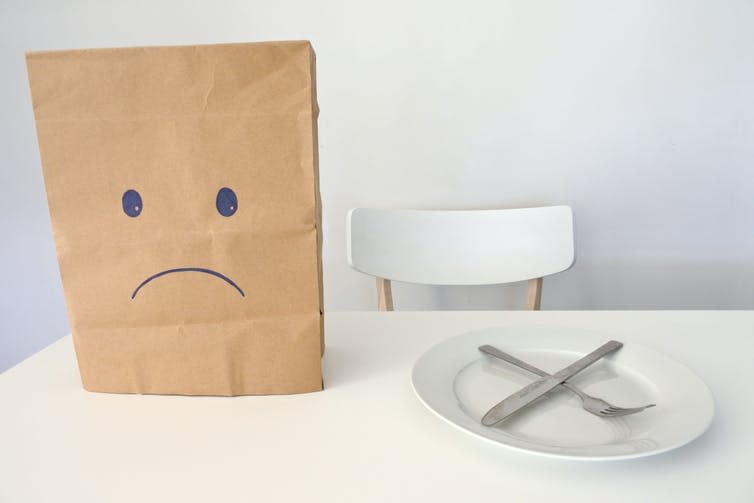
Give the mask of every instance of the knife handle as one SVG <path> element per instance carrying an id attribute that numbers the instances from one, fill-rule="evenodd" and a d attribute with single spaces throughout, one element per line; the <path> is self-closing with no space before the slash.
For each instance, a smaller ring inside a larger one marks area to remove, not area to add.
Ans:
<path id="1" fill-rule="evenodd" d="M 482 352 L 504 361 L 505 361 L 541 377 L 548 377 L 549 374 L 509 354 L 504 352 L 493 346 L 487 345 L 481 345 L 478 349 Z"/>

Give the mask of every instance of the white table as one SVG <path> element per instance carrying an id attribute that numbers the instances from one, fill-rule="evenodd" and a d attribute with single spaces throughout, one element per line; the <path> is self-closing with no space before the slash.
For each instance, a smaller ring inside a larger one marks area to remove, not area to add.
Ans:
<path id="1" fill-rule="evenodd" d="M 601 501 L 754 502 L 754 392 L 748 383 L 754 382 L 754 312 L 346 312 L 326 314 L 325 392 L 305 395 L 225 398 L 94 394 L 81 390 L 70 337 L 66 337 L 0 376 L 0 501 L 11 503 L 47 501 L 103 502 L 360 501 Z M 706 435 L 675 451 L 639 460 L 600 463 L 556 460 L 518 453 L 478 440 L 443 423 L 420 404 L 410 388 L 410 371 L 416 358 L 433 344 L 458 333 L 494 325 L 531 323 L 596 329 L 625 342 L 636 341 L 670 355 L 696 372 L 710 387 L 716 399 L 716 418 Z"/>

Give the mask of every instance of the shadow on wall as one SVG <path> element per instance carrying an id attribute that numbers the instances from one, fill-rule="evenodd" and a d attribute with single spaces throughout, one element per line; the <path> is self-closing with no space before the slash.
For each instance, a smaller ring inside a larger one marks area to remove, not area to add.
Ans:
<path id="1" fill-rule="evenodd" d="M 594 266 L 578 265 L 566 272 L 546 278 L 543 285 L 542 310 L 591 310 L 734 309 L 754 309 L 754 264 L 730 264 L 694 263 L 696 264 L 636 266 L 623 264 Z M 492 285 L 465 287 L 431 286 L 392 282 L 396 310 L 511 310 L 523 308 L 526 288 L 526 282 L 504 285 Z"/>
<path id="2" fill-rule="evenodd" d="M 3 224 L 4 233 L 9 236 L 0 247 L 0 261 L 4 287 L 0 292 L 0 373 L 69 333 L 69 329 L 56 257 L 49 222 L 46 218 L 31 219 L 17 218 Z"/>

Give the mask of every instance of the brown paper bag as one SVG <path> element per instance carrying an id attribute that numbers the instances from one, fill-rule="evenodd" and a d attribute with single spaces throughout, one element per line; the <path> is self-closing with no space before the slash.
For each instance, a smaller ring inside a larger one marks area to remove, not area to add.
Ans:
<path id="1" fill-rule="evenodd" d="M 48 201 L 68 312 L 84 388 L 103 392 L 218 395 L 298 393 L 321 390 L 322 312 L 320 213 L 317 164 L 316 103 L 313 50 L 307 41 L 182 47 L 161 47 L 29 53 L 27 62 Z"/>

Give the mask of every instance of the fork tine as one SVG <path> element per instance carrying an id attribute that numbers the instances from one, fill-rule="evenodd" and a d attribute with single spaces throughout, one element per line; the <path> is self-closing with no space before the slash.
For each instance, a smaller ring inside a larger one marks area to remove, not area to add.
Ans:
<path id="1" fill-rule="evenodd" d="M 634 413 L 638 411 L 629 411 L 623 410 L 619 411 L 605 410 L 605 411 L 601 413 L 604 417 L 618 417 L 624 415 L 628 415 Z"/>
<path id="2" fill-rule="evenodd" d="M 616 417 L 634 414 L 642 411 L 648 408 L 656 406 L 654 404 L 650 404 L 642 407 L 626 408 L 614 407 L 612 406 L 602 410 L 600 414 L 606 417 Z"/>

